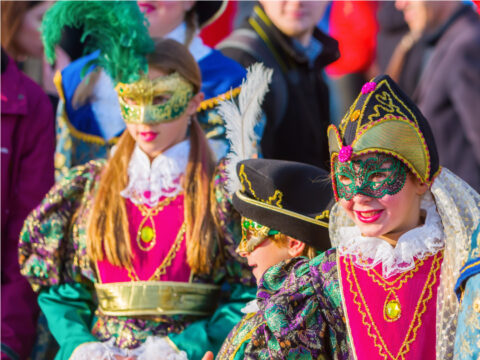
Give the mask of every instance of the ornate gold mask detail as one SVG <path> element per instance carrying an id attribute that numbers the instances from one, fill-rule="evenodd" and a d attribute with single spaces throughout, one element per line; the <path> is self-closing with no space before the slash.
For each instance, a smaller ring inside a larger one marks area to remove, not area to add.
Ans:
<path id="1" fill-rule="evenodd" d="M 126 123 L 149 124 L 155 124 L 173 121 L 183 114 L 187 108 L 189 103 L 193 96 L 193 85 L 190 83 L 179 74 L 177 72 L 151 80 L 145 75 L 138 81 L 130 84 L 118 83 L 115 89 L 118 95 L 123 119 Z"/>

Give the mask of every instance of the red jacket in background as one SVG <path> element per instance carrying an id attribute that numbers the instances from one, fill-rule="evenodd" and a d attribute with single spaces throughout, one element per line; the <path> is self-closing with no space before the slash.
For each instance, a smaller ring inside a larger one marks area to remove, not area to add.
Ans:
<path id="1" fill-rule="evenodd" d="M 1 325 L 2 359 L 8 359 L 7 353 L 17 354 L 19 359 L 26 359 L 30 353 L 35 339 L 38 308 L 35 295 L 26 279 L 19 273 L 18 254 L 18 238 L 25 218 L 31 210 L 39 204 L 54 182 L 54 150 L 55 144 L 54 121 L 52 106 L 48 97 L 39 86 L 20 71 L 14 61 L 10 58 L 5 70 L 1 75 L 1 243 Z"/>
<path id="2" fill-rule="evenodd" d="M 352 73 L 364 72 L 369 68 L 375 58 L 376 50 L 376 39 L 378 28 L 376 17 L 377 3 L 370 1 L 333 1 L 329 21 L 329 35 L 338 41 L 340 54 L 340 58 L 326 68 L 327 74 L 335 76 L 340 76 Z"/>
<path id="3" fill-rule="evenodd" d="M 234 21 L 237 11 L 237 1 L 228 1 L 225 9 L 223 13 L 215 20 L 210 24 L 204 27 L 201 31 L 199 35 L 202 39 L 205 44 L 213 48 L 221 41 L 229 35 L 233 30 L 234 25 Z"/>

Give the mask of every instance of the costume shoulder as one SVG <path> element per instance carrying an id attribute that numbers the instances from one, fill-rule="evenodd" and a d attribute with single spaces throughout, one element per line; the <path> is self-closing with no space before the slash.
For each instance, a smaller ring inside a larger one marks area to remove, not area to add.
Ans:
<path id="1" fill-rule="evenodd" d="M 246 76 L 246 70 L 237 62 L 223 55 L 220 51 L 212 49 L 209 55 L 206 56 L 199 61 L 199 65 L 202 77 L 202 90 L 205 94 L 205 99 L 210 99 L 225 93 L 240 86 L 244 77 Z"/>
<path id="2" fill-rule="evenodd" d="M 466 285 L 469 278 L 475 275 L 480 273 L 480 224 L 472 235 L 472 236 L 468 258 L 465 264 L 460 270 L 460 274 L 456 283 L 455 290 L 460 300 L 463 293 Z"/>
<path id="3" fill-rule="evenodd" d="M 55 184 L 38 207 L 32 211 L 26 219 L 20 235 L 19 248 L 19 261 L 22 274 L 27 278 L 36 292 L 43 287 L 76 280 L 80 274 L 90 271 L 88 263 L 77 258 L 77 254 L 86 254 L 86 249 L 84 229 L 79 229 L 78 223 L 85 222 L 87 211 L 79 212 L 80 208 L 90 203 L 93 196 L 92 192 L 98 179 L 99 174 L 105 163 L 103 160 L 98 160 L 71 169 L 64 178 Z"/>
<path id="4" fill-rule="evenodd" d="M 229 282 L 251 286 L 256 286 L 256 281 L 247 263 L 245 258 L 239 256 L 235 251 L 239 244 L 241 239 L 241 216 L 234 208 L 232 202 L 232 197 L 226 189 L 226 185 L 228 178 L 226 168 L 226 160 L 224 157 L 217 166 L 212 179 L 212 197 L 215 202 L 213 209 L 213 215 L 220 239 L 222 244 L 224 261 L 221 266 L 217 266 L 217 276 L 225 276 Z"/>
<path id="5" fill-rule="evenodd" d="M 312 359 L 327 355 L 329 351 L 325 335 L 326 325 L 319 307 L 310 278 L 311 276 L 308 258 L 299 257 L 284 262 L 272 267 L 265 273 L 258 290 L 257 297 L 260 309 L 263 313 L 267 326 L 266 330 L 270 339 L 269 344 L 269 349 L 279 351 L 273 358 L 298 358 L 302 355 L 308 354 Z M 273 346 L 273 340 L 281 346 Z"/>

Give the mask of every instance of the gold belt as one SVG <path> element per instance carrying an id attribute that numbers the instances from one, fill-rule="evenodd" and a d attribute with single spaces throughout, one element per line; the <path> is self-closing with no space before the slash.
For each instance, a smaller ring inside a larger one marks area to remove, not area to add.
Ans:
<path id="1" fill-rule="evenodd" d="M 219 296 L 220 286 L 205 284 L 176 282 L 135 281 L 137 282 L 108 283 L 104 284 L 95 284 L 96 292 L 99 304 L 99 309 L 104 315 L 119 316 L 162 315 L 209 315 L 215 310 Z"/>

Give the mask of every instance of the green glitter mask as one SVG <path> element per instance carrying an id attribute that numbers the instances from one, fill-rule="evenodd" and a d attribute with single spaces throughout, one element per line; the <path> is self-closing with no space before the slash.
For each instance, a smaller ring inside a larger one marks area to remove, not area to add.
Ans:
<path id="1" fill-rule="evenodd" d="M 185 112 L 189 103 L 193 96 L 193 85 L 183 78 L 182 76 L 175 72 L 169 75 L 160 77 L 150 81 L 145 75 L 138 81 L 130 84 L 118 83 L 115 89 L 118 95 L 123 119 L 126 123 L 149 124 L 155 124 L 169 122 L 175 120 Z"/>
<path id="2" fill-rule="evenodd" d="M 242 238 L 240 243 L 236 250 L 237 253 L 250 253 L 253 251 L 269 237 L 280 233 L 278 231 L 270 229 L 270 228 L 257 223 L 249 218 L 242 217 Z"/>
<path id="3" fill-rule="evenodd" d="M 393 195 L 399 192 L 403 187 L 405 183 L 407 175 L 406 166 L 399 160 L 393 157 L 380 154 L 375 155 L 364 160 L 354 160 L 343 163 L 337 162 L 335 166 L 335 181 L 337 196 L 346 200 L 350 200 L 357 194 L 361 194 L 375 198 L 380 198 L 386 195 Z"/>

